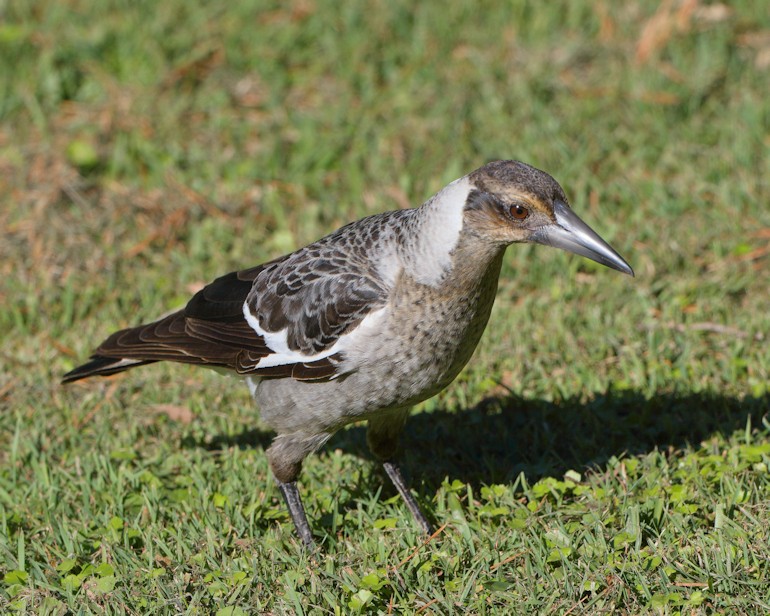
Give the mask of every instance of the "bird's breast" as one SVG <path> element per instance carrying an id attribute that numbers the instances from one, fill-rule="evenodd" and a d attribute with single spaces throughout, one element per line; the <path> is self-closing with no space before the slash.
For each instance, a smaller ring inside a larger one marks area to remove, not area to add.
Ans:
<path id="1" fill-rule="evenodd" d="M 394 288 L 383 315 L 380 328 L 361 340 L 350 356 L 358 371 L 372 375 L 372 387 L 378 389 L 383 385 L 394 394 L 391 404 L 413 404 L 429 397 L 445 388 L 459 373 L 471 357 L 483 333 L 489 318 L 496 294 L 500 263 L 496 262 L 466 284 L 438 288 L 403 280 Z"/>
<path id="2" fill-rule="evenodd" d="M 499 268 L 499 261 L 468 283 L 452 289 L 432 287 L 402 280 L 392 289 L 387 306 L 349 338 L 344 353 L 344 376 L 327 382 L 300 382 L 289 379 L 264 379 L 252 391 L 266 423 L 279 432 L 305 431 L 309 429 L 332 432 L 347 423 L 368 418 L 393 409 L 411 406 L 434 395 L 449 385 L 469 360 L 487 324 L 496 293 Z"/>

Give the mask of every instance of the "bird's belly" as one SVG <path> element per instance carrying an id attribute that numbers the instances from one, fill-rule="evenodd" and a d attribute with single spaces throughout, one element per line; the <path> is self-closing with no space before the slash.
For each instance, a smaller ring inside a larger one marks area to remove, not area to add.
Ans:
<path id="1" fill-rule="evenodd" d="M 326 382 L 302 382 L 289 379 L 267 379 L 257 382 L 253 392 L 263 418 L 277 432 L 332 432 L 351 422 L 365 419 L 389 410 L 411 406 L 436 394 L 452 382 L 471 357 L 487 323 L 495 297 L 497 277 L 494 272 L 469 293 L 453 296 L 409 296 L 394 304 L 377 327 L 360 335 L 354 344 L 345 350 L 345 376 Z"/>
<path id="2" fill-rule="evenodd" d="M 451 383 L 471 358 L 488 320 L 489 310 L 435 319 L 422 319 L 417 322 L 406 321 L 399 324 L 402 329 L 398 332 L 393 332 L 393 336 L 374 357 L 367 360 L 372 387 L 383 382 L 392 392 L 391 405 L 405 406 L 418 403 L 438 393 Z"/>
<path id="3" fill-rule="evenodd" d="M 366 364 L 362 364 L 357 370 L 340 378 L 324 382 L 303 382 L 290 379 L 268 379 L 250 381 L 250 388 L 259 407 L 262 419 L 273 429 L 280 433 L 293 432 L 306 432 L 311 433 L 332 432 L 349 423 L 365 419 L 393 409 L 411 406 L 434 395 L 446 387 L 455 378 L 472 354 L 473 349 L 452 349 L 437 347 L 426 353 L 411 353 L 423 343 L 416 339 L 408 349 L 397 349 L 392 345 L 386 345 L 392 354 L 385 353 L 370 355 Z"/>

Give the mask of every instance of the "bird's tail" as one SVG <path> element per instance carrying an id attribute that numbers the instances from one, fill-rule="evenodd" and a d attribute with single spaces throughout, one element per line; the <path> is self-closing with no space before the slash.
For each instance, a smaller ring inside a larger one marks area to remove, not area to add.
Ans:
<path id="1" fill-rule="evenodd" d="M 93 355 L 88 362 L 74 369 L 66 374 L 62 378 L 62 384 L 70 383 L 78 380 L 95 376 L 108 376 L 139 366 L 155 362 L 155 360 L 145 360 L 118 358 Z"/>
<path id="2" fill-rule="evenodd" d="M 169 315 L 156 322 L 125 329 L 115 332 L 102 342 L 95 350 L 87 363 L 77 367 L 62 377 L 62 385 L 75 381 L 94 376 L 109 376 L 139 366 L 156 362 L 167 357 L 156 357 L 145 347 L 152 346 L 143 342 L 143 336 L 151 334 L 157 325 L 164 325 L 178 317 L 181 313 L 177 312 Z"/>
<path id="3" fill-rule="evenodd" d="M 95 349 L 88 362 L 65 374 L 62 379 L 63 384 L 94 376 L 109 376 L 139 366 L 165 360 L 185 363 L 222 365 L 221 361 L 217 364 L 215 360 L 222 360 L 219 356 L 212 360 L 202 357 L 195 345 L 202 346 L 210 345 L 192 337 L 186 331 L 185 316 L 183 311 L 175 311 L 154 322 L 125 329 L 115 332 L 106 339 Z M 232 349 L 228 347 L 227 351 L 232 355 Z"/>

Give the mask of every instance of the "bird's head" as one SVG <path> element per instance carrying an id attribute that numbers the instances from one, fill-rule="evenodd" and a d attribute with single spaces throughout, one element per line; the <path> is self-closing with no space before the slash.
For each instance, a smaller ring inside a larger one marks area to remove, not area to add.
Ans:
<path id="1" fill-rule="evenodd" d="M 493 242 L 505 245 L 520 242 L 531 242 L 552 246 L 586 257 L 606 266 L 633 276 L 633 270 L 619 254 L 573 212 L 560 185 L 548 174 L 519 161 L 494 161 L 467 175 L 471 187 L 464 209 L 465 228 Z"/>

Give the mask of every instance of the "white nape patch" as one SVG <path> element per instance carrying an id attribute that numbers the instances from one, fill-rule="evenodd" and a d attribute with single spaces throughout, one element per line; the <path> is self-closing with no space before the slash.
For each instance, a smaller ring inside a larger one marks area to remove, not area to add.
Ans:
<path id="1" fill-rule="evenodd" d="M 384 308 L 371 312 L 350 332 L 342 336 L 329 348 L 319 353 L 309 355 L 289 349 L 287 342 L 287 329 L 274 333 L 268 332 L 262 328 L 256 316 L 251 313 L 248 306 L 248 302 L 244 302 L 243 313 L 246 320 L 256 333 L 261 336 L 272 353 L 258 361 L 256 369 L 298 363 L 308 363 L 322 359 L 344 350 L 360 336 L 362 331 L 368 330 L 372 323 L 382 315 Z"/>
<path id="2" fill-rule="evenodd" d="M 469 194 L 473 187 L 466 176 L 454 181 L 441 190 L 420 208 L 422 217 L 419 234 L 414 245 L 415 254 L 409 256 L 411 272 L 417 282 L 436 287 L 444 278 L 451 265 L 451 255 L 458 243 L 463 224 L 463 211 Z"/>

